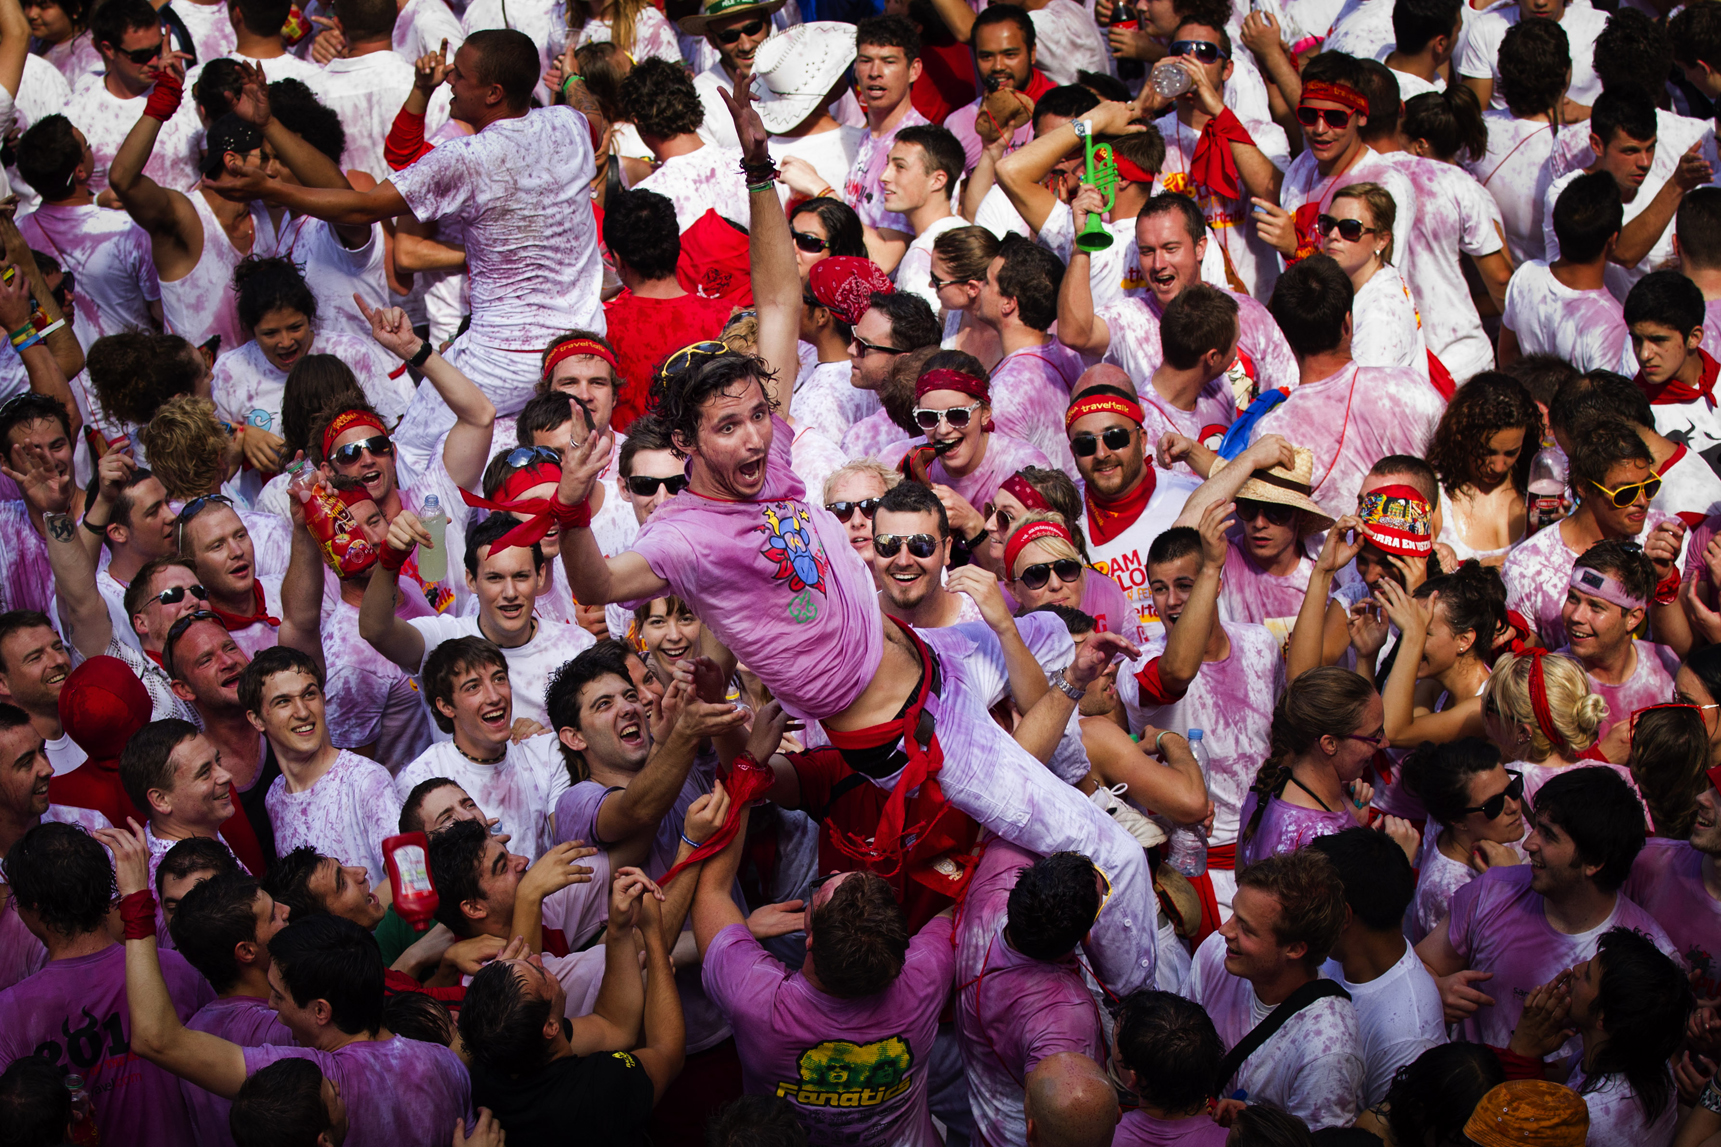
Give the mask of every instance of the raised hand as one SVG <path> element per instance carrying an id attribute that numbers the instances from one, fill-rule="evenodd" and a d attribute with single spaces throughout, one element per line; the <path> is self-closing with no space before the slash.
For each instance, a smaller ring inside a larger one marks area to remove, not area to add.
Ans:
<path id="1" fill-rule="evenodd" d="M 239 60 L 237 64 L 240 73 L 241 87 L 238 93 L 227 93 L 226 97 L 231 111 L 240 118 L 260 128 L 265 127 L 271 120 L 271 109 L 267 80 L 261 65 Z"/>
<path id="2" fill-rule="evenodd" d="M 1390 578 L 1382 578 L 1373 586 L 1374 596 L 1390 621 L 1404 634 L 1414 634 L 1419 642 L 1425 637 L 1438 594 L 1433 594 L 1425 601 L 1414 598 Z"/>
<path id="3" fill-rule="evenodd" d="M 139 467 L 130 453 L 130 442 L 122 446 L 110 449 L 97 464 L 98 496 L 111 504 L 120 497 L 130 477 Z"/>
<path id="4" fill-rule="evenodd" d="M 769 137 L 756 110 L 751 104 L 758 98 L 752 87 L 755 76 L 750 73 L 737 80 L 732 93 L 718 89 L 720 95 L 731 114 L 745 164 L 762 164 L 770 161 L 768 142 Z"/>
<path id="5" fill-rule="evenodd" d="M 1329 530 L 1315 565 L 1316 572 L 1330 576 L 1348 565 L 1360 552 L 1365 540 L 1360 530 L 1360 520 L 1354 515 L 1348 515 L 1339 519 Z"/>
<path id="6" fill-rule="evenodd" d="M 642 898 L 649 897 L 661 902 L 664 898 L 661 889 L 638 868 L 629 866 L 618 869 L 612 880 L 610 891 L 608 924 L 613 931 L 631 929 L 636 922 L 636 913 Z"/>
<path id="7" fill-rule="evenodd" d="M 408 553 L 415 547 L 434 548 L 434 540 L 413 512 L 402 510 L 389 524 L 386 542 L 392 548 L 401 553 Z"/>
<path id="8" fill-rule="evenodd" d="M 586 503 L 600 475 L 609 466 L 613 451 L 613 433 L 606 428 L 603 432 L 588 434 L 584 442 L 571 442 L 564 447 L 561 477 L 557 489 L 556 500 L 566 507 L 575 507 Z"/>
<path id="9" fill-rule="evenodd" d="M 758 761 L 763 763 L 779 749 L 790 720 L 779 701 L 772 700 L 755 714 L 746 749 Z"/>
<path id="10" fill-rule="evenodd" d="M 1109 669 L 1114 659 L 1120 654 L 1132 660 L 1140 656 L 1140 649 L 1121 634 L 1113 632 L 1094 632 L 1077 648 L 1074 659 L 1064 671 L 1064 679 L 1076 687 L 1085 689 Z"/>
<path id="11" fill-rule="evenodd" d="M 134 819 L 127 817 L 128 828 L 106 828 L 96 830 L 92 835 L 110 849 L 114 857 L 116 881 L 120 896 L 124 896 L 150 889 L 148 863 L 150 855 L 143 828 Z"/>
<path id="12" fill-rule="evenodd" d="M 29 283 L 16 261 L 8 263 L 0 274 L 0 322 L 7 332 L 18 330 L 25 324 L 31 321 L 34 309 Z M 32 257 L 26 252 L 24 257 Z"/>
<path id="13" fill-rule="evenodd" d="M 750 933 L 756 939 L 761 940 L 789 934 L 801 930 L 804 924 L 805 901 L 797 899 L 784 902 L 764 905 L 753 911 L 748 917 L 746 923 Z"/>
<path id="14" fill-rule="evenodd" d="M 64 476 L 44 451 L 37 448 L 26 447 L 16 450 L 13 456 L 21 460 L 21 469 L 15 469 L 5 461 L 0 461 L 0 472 L 17 484 L 27 504 L 48 505 L 56 500 Z"/>
<path id="15" fill-rule="evenodd" d="M 721 780 L 715 780 L 711 792 L 702 795 L 694 801 L 684 819 L 683 832 L 687 839 L 703 844 L 719 831 L 727 819 L 732 801 Z"/>
<path id="16" fill-rule="evenodd" d="M 594 869 L 577 862 L 596 854 L 597 849 L 584 846 L 583 841 L 570 841 L 553 847 L 529 867 L 519 883 L 517 894 L 534 896 L 540 899 L 573 884 L 590 883 Z"/>
<path id="17" fill-rule="evenodd" d="M 1235 508 L 1235 504 L 1227 501 L 1220 501 L 1212 504 L 1205 509 L 1199 528 L 1202 545 L 1203 566 L 1222 570 L 1229 548 L 1226 531 L 1235 524 L 1235 519 L 1230 516 Z"/>
<path id="18" fill-rule="evenodd" d="M 1513 1053 L 1533 1059 L 1541 1059 L 1554 1052 L 1575 1033 L 1569 1026 L 1571 1006 L 1571 984 L 1575 969 L 1567 969 L 1551 981 L 1532 990 L 1525 1001 L 1523 1009 L 1508 1046 Z"/>
<path id="19" fill-rule="evenodd" d="M 1298 237 L 1294 219 L 1288 211 L 1264 198 L 1252 197 L 1253 219 L 1257 234 L 1267 244 L 1285 255 L 1295 254 L 1298 246 Z"/>
<path id="20" fill-rule="evenodd" d="M 451 68 L 447 58 L 448 41 L 444 37 L 437 52 L 424 54 L 415 61 L 414 85 L 421 92 L 428 96 L 444 83 Z"/>
<path id="21" fill-rule="evenodd" d="M 344 57 L 347 49 L 347 43 L 343 33 L 330 18 L 318 16 L 310 16 L 311 23 L 325 30 L 318 33 L 311 44 L 311 56 L 314 62 L 321 66 L 326 66 L 332 60 Z"/>
<path id="22" fill-rule="evenodd" d="M 1105 198 L 1100 189 L 1093 184 L 1081 183 L 1070 202 L 1073 224 L 1078 233 L 1087 226 L 1088 216 L 1100 212 L 1104 221 Z"/>
<path id="23" fill-rule="evenodd" d="M 369 323 L 373 337 L 376 341 L 403 361 L 408 361 L 418 353 L 423 341 L 413 330 L 410 321 L 401 307 L 371 307 L 356 291 L 352 296 L 365 320 Z"/>

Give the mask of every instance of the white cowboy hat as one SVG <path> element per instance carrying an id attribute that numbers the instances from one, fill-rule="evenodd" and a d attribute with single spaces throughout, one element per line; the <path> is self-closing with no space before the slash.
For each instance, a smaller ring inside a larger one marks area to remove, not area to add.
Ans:
<path id="1" fill-rule="evenodd" d="M 759 99 L 757 109 L 766 131 L 778 135 L 795 128 L 819 107 L 857 57 L 854 25 L 830 20 L 799 24 L 765 41 L 756 52 L 753 67 Z"/>

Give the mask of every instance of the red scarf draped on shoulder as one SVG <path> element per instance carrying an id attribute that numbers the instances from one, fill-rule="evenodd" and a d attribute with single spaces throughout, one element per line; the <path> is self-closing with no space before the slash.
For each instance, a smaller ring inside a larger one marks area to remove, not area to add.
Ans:
<path id="1" fill-rule="evenodd" d="M 1134 524 L 1146 506 L 1156 488 L 1157 478 L 1150 460 L 1145 467 L 1143 479 L 1134 491 L 1114 502 L 1106 503 L 1097 502 L 1090 487 L 1086 496 L 1088 539 L 1097 545 L 1103 545 Z"/>
<path id="2" fill-rule="evenodd" d="M 254 579 L 253 586 L 253 612 L 248 615 L 233 613 L 224 610 L 211 599 L 207 606 L 230 632 L 242 630 L 258 622 L 264 622 L 273 627 L 279 627 L 281 623 L 280 619 L 269 614 L 266 596 L 261 582 Z"/>

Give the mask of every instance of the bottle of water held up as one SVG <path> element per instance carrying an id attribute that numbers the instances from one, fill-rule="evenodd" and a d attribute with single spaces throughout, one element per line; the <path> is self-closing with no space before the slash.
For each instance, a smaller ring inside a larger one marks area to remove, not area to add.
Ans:
<path id="1" fill-rule="evenodd" d="M 1149 81 L 1158 95 L 1166 99 L 1173 99 L 1189 91 L 1195 84 L 1188 73 L 1173 60 L 1168 58 L 1160 61 L 1149 75 Z"/>
<path id="2" fill-rule="evenodd" d="M 447 512 L 440 504 L 437 496 L 429 495 L 424 499 L 419 516 L 420 521 L 433 540 L 431 548 L 420 547 L 417 556 L 418 571 L 422 580 L 429 582 L 439 582 L 447 579 L 446 529 L 448 520 Z"/>
<path id="3" fill-rule="evenodd" d="M 1558 522 L 1568 515 L 1572 508 L 1568 491 L 1568 474 L 1566 457 L 1550 437 L 1544 439 L 1530 469 L 1528 487 L 1528 514 L 1527 535 Z"/>
<path id="4" fill-rule="evenodd" d="M 71 1142 L 79 1147 L 100 1147 L 101 1135 L 93 1113 L 93 1104 L 82 1077 L 76 1074 L 68 1074 L 64 1079 L 64 1085 L 71 1096 L 72 1117 L 71 1130 Z"/>
<path id="5" fill-rule="evenodd" d="M 1171 831 L 1166 847 L 1166 861 L 1177 871 L 1189 878 L 1199 877 L 1207 872 L 1207 836 L 1201 824 L 1176 826 Z M 1211 760 L 1205 743 L 1203 730 L 1192 728 L 1186 733 L 1189 747 L 1197 762 L 1204 779 L 1210 774 Z"/>

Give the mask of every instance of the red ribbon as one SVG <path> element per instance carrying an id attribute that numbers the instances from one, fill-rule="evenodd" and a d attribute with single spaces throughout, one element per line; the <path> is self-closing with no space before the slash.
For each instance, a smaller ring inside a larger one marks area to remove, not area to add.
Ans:
<path id="1" fill-rule="evenodd" d="M 1237 165 L 1230 143 L 1254 144 L 1251 134 L 1228 106 L 1219 116 L 1210 118 L 1200 134 L 1191 158 L 1189 172 L 1191 181 L 1222 198 L 1236 200 L 1242 193 Z"/>
<path id="2" fill-rule="evenodd" d="M 724 784 L 732 802 L 723 825 L 686 858 L 672 867 L 658 883 L 663 888 L 686 867 L 699 863 L 719 853 L 732 841 L 738 830 L 741 813 L 752 802 L 764 796 L 775 784 L 775 772 L 767 765 L 762 765 L 749 753 L 743 752 L 732 763 Z"/>
<path id="3" fill-rule="evenodd" d="M 145 117 L 154 118 L 163 123 L 173 118 L 183 101 L 183 81 L 182 76 L 164 69 L 158 72 L 143 113 Z"/>
<path id="4" fill-rule="evenodd" d="M 461 497 L 469 507 L 532 515 L 490 545 L 492 553 L 515 546 L 528 547 L 540 541 L 549 531 L 552 525 L 565 529 L 589 526 L 591 519 L 588 501 L 574 507 L 568 507 L 559 502 L 556 497 L 504 501 L 487 499 L 461 489 Z M 529 485 L 541 484 L 545 479 L 541 478 Z M 502 495 L 507 484 L 497 492 Z"/>
<path id="5" fill-rule="evenodd" d="M 617 369 L 617 361 L 614 353 L 608 348 L 592 339 L 584 338 L 574 338 L 557 345 L 551 352 L 543 367 L 542 378 L 548 380 L 557 364 L 568 358 L 578 356 L 596 357 L 604 361 L 613 369 Z"/>
<path id="6" fill-rule="evenodd" d="M 245 629 L 258 622 L 264 622 L 273 627 L 280 627 L 281 620 L 268 614 L 265 592 L 260 581 L 253 580 L 254 612 L 248 615 L 237 614 L 224 610 L 212 600 L 208 601 L 209 610 L 215 614 L 229 632 Z"/>
<path id="7" fill-rule="evenodd" d="M 1074 541 L 1069 530 L 1060 522 L 1040 521 L 1018 528 L 1010 538 L 1006 546 L 1004 571 L 1007 577 L 1013 577 L 1016 559 L 1028 544 L 1044 538 L 1061 538 L 1073 547 Z"/>
<path id="8" fill-rule="evenodd" d="M 922 373 L 917 380 L 915 390 L 917 401 L 932 391 L 949 390 L 964 394 L 990 404 L 989 386 L 986 381 L 965 372 L 946 368 L 939 368 Z"/>
<path id="9" fill-rule="evenodd" d="M 1543 660 L 1548 654 L 1547 650 L 1540 648 L 1526 648 L 1521 655 L 1531 657 L 1531 667 L 1529 673 L 1529 690 L 1533 713 L 1540 729 L 1555 748 L 1569 752 L 1571 747 L 1556 729 L 1547 697 L 1543 664 Z"/>

